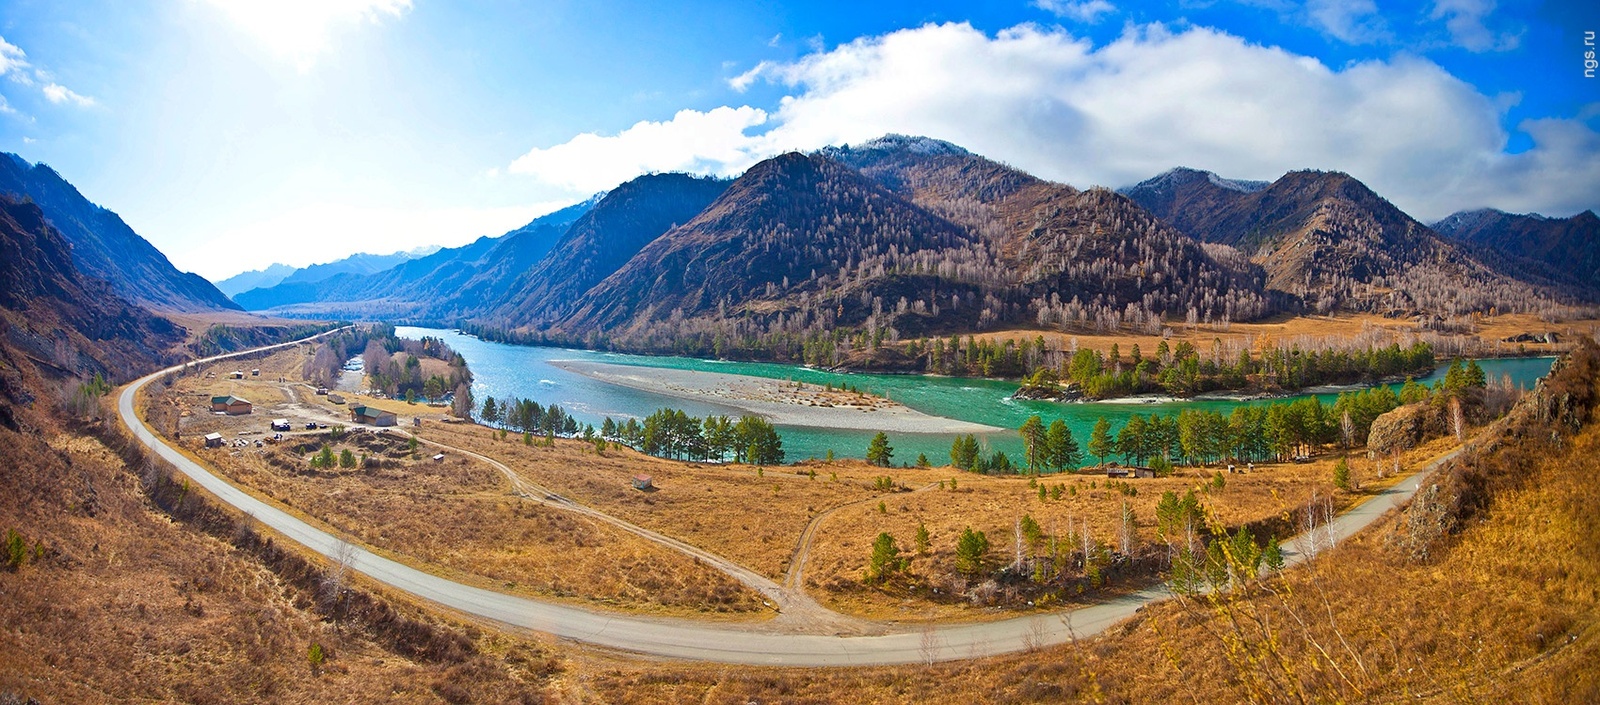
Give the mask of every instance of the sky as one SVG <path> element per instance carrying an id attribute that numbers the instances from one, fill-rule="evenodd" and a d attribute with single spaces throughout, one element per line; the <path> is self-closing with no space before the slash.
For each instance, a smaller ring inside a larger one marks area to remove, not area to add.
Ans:
<path id="1" fill-rule="evenodd" d="M 387 253 L 496 235 L 644 173 L 678 171 L 734 176 L 767 156 L 901 133 L 941 138 L 1038 175 L 1077 186 L 1127 186 L 1181 164 L 1240 179 L 1270 179 L 1301 168 L 1347 171 L 1421 221 L 1481 206 L 1562 217 L 1600 206 L 1600 78 L 1585 77 L 1586 33 L 1600 31 L 1600 3 L 1497 0 L 1020 0 L 1016 2 L 516 2 L 485 0 L 0 0 L 0 150 L 49 164 L 92 200 L 117 212 L 181 268 L 216 280 L 277 261 L 302 267 L 359 252 Z"/>

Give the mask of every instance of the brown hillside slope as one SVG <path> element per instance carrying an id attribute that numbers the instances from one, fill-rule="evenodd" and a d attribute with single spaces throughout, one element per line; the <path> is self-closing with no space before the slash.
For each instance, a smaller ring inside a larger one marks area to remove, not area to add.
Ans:
<path id="1" fill-rule="evenodd" d="M 1577 301 L 1592 293 L 1572 285 L 1568 278 L 1527 260 L 1463 248 L 1422 225 L 1346 173 L 1296 170 L 1251 193 L 1225 187 L 1209 179 L 1189 179 L 1157 190 L 1146 186 L 1162 177 L 1128 189 L 1128 193 L 1198 240 L 1237 247 L 1266 269 L 1268 288 L 1292 295 L 1319 312 L 1341 309 L 1369 311 L 1424 311 L 1441 314 L 1488 310 L 1531 311 Z"/>
<path id="2" fill-rule="evenodd" d="M 112 380 L 128 379 L 132 371 L 163 359 L 166 350 L 182 340 L 184 330 L 121 299 L 106 282 L 83 275 L 71 262 L 70 247 L 60 233 L 50 226 L 37 206 L 0 195 L 0 334 L 16 354 L 33 360 L 27 367 L 37 367 L 53 377 L 79 377 L 87 379 L 98 373 Z M 24 363 L 15 359 L 4 371 L 15 373 Z"/>
<path id="3" fill-rule="evenodd" d="M 1433 225 L 1435 230 L 1452 239 L 1493 249 L 1506 255 L 1531 259 L 1569 273 L 1578 281 L 1591 287 L 1600 286 L 1600 218 L 1592 211 L 1586 211 L 1567 218 L 1549 218 L 1533 214 L 1528 215 L 1512 214 L 1490 209 L 1457 213 Z"/>

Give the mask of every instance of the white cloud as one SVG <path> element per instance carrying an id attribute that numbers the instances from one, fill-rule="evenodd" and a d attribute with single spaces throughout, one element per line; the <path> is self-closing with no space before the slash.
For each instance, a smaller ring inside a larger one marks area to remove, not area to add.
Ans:
<path id="1" fill-rule="evenodd" d="M 611 188 L 622 182 L 644 173 L 674 171 L 722 174 L 738 173 L 767 154 L 745 131 L 767 122 L 768 114 L 763 110 L 746 106 L 734 108 L 724 106 L 705 112 L 684 109 L 667 122 L 642 121 L 614 135 L 582 134 L 562 144 L 543 149 L 535 148 L 512 162 L 507 169 L 509 173 L 533 176 L 540 181 L 581 195 Z"/>
<path id="2" fill-rule="evenodd" d="M 46 99 L 53 104 L 70 103 L 79 107 L 90 107 L 96 103 L 92 98 L 79 94 L 54 81 L 54 74 L 41 67 L 35 67 L 27 61 L 26 54 L 21 48 L 8 42 L 0 36 L 0 76 L 7 76 L 12 82 L 31 87 L 36 85 L 36 80 L 46 82 L 41 90 Z M 10 107 L 3 97 L 0 97 L 0 113 L 16 115 L 15 109 Z"/>
<path id="3" fill-rule="evenodd" d="M 1512 32 L 1499 33 L 1489 28 L 1484 20 L 1496 9 L 1496 0 L 1438 0 L 1429 15 L 1432 20 L 1444 20 L 1453 44 L 1474 52 L 1503 51 L 1514 49 L 1520 44 L 1520 33 Z"/>
<path id="4" fill-rule="evenodd" d="M 1354 44 L 1370 43 L 1388 39 L 1389 33 L 1374 0 L 1308 0 L 1305 9 L 1313 25 L 1342 41 Z"/>
<path id="5" fill-rule="evenodd" d="M 431 246 L 453 247 L 466 244 L 484 235 L 497 236 L 521 226 L 536 217 L 573 203 L 566 200 L 511 207 L 487 208 L 434 208 L 359 206 L 337 203 L 309 204 L 275 213 L 270 217 L 225 228 L 219 235 L 191 248 L 173 248 L 171 255 L 178 268 L 199 273 L 214 281 L 273 261 L 299 266 L 332 261 L 359 252 L 382 254 Z"/>
<path id="6" fill-rule="evenodd" d="M 79 107 L 91 107 L 96 104 L 93 98 L 81 95 L 59 84 L 49 83 L 42 88 L 45 97 L 54 104 L 70 103 Z"/>
<path id="7" fill-rule="evenodd" d="M 329 48 L 335 30 L 364 22 L 377 23 L 387 17 L 399 18 L 412 8 L 412 0 L 206 0 L 217 7 L 242 30 L 254 36 L 272 53 L 282 59 L 294 63 L 302 72 L 309 71 L 321 54 Z"/>
<path id="8" fill-rule="evenodd" d="M 1295 168 L 1346 170 L 1420 219 L 1436 219 L 1459 209 L 1485 206 L 1563 214 L 1600 204 L 1600 135 L 1580 120 L 1531 121 L 1518 126 L 1533 138 L 1534 148 L 1514 156 L 1503 151 L 1509 136 L 1500 123 L 1506 98 L 1489 97 L 1427 60 L 1408 56 L 1335 68 L 1304 56 L 1201 27 L 1173 33 L 1160 24 L 1129 28 L 1119 39 L 1099 47 L 1064 30 L 1023 25 L 989 36 L 965 24 L 945 23 L 868 37 L 785 64 L 765 63 L 733 81 L 735 86 L 763 80 L 791 89 L 772 113 L 750 106 L 681 112 L 669 122 L 640 124 L 611 137 L 587 134 L 519 158 L 510 170 L 584 194 L 649 171 L 678 170 L 729 175 L 780 151 L 859 142 L 892 132 L 939 137 L 1039 175 L 1077 185 L 1127 185 L 1178 165 L 1206 168 L 1233 178 L 1272 179 Z"/>
<path id="9" fill-rule="evenodd" d="M 0 37 L 0 76 L 10 75 L 13 80 L 27 82 L 29 77 L 22 71 L 31 65 L 26 61 L 26 54 L 22 49 L 5 41 L 4 37 Z"/>
<path id="10" fill-rule="evenodd" d="M 1034 6 L 1064 18 L 1090 24 L 1098 22 L 1102 16 L 1114 12 L 1116 7 L 1106 0 L 1034 0 Z"/>

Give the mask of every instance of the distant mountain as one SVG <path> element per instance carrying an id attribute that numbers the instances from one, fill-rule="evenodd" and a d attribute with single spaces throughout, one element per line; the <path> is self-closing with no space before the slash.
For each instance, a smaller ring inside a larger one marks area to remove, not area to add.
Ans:
<path id="1" fill-rule="evenodd" d="M 0 194 L 0 349 L 5 355 L 15 350 L 32 359 L 33 365 L 59 378 L 90 378 L 97 372 L 114 381 L 126 380 L 134 370 L 145 369 L 166 357 L 166 350 L 184 339 L 184 331 L 170 322 L 122 299 L 107 282 L 81 273 L 72 261 L 71 246 L 60 232 L 50 225 L 38 205 Z M 14 364 L 0 366 L 0 377 L 7 377 L 20 367 Z M 0 384 L 12 388 L 12 381 L 0 380 Z"/>
<path id="2" fill-rule="evenodd" d="M 1490 248 L 1506 255 L 1534 260 L 1571 273 L 1577 280 L 1591 287 L 1600 287 L 1600 218 L 1592 211 L 1585 211 L 1568 218 L 1550 218 L 1536 214 L 1518 215 L 1491 209 L 1458 212 L 1434 224 L 1434 229 L 1452 240 Z"/>
<path id="3" fill-rule="evenodd" d="M 1453 312 L 1473 310 L 1534 310 L 1583 296 L 1543 269 L 1507 258 L 1489 256 L 1449 242 L 1348 175 L 1339 172 L 1293 171 L 1262 189 L 1249 182 L 1230 181 L 1205 172 L 1174 170 L 1124 191 L 1152 212 L 1195 238 L 1236 248 L 1267 270 L 1267 288 L 1297 298 L 1303 305 L 1321 311 L 1341 309 L 1417 312 Z"/>
<path id="4" fill-rule="evenodd" d="M 240 308 L 199 275 L 179 272 L 161 252 L 136 233 L 113 212 L 93 204 L 51 168 L 43 164 L 32 165 L 17 155 L 6 154 L 0 161 L 0 193 L 12 194 L 18 199 L 31 199 L 50 222 L 71 243 L 71 254 L 75 267 L 84 274 L 107 281 L 115 291 L 131 301 L 166 310 L 191 311 Z"/>
<path id="5" fill-rule="evenodd" d="M 247 271 L 219 281 L 215 282 L 215 286 L 230 299 L 240 293 L 251 289 L 275 286 L 297 270 L 294 266 L 278 263 L 274 263 L 263 269 Z"/>
<path id="6" fill-rule="evenodd" d="M 365 275 L 385 271 L 414 258 L 407 252 L 397 252 L 392 254 L 382 255 L 359 253 L 328 263 L 311 265 L 298 269 L 284 278 L 283 283 L 312 283 L 324 280 L 336 275 L 345 273 Z"/>
<path id="7" fill-rule="evenodd" d="M 248 310 L 269 310 L 287 315 L 446 321 L 466 310 L 481 311 L 486 301 L 498 301 L 528 266 L 542 258 L 573 222 L 590 210 L 605 194 L 598 194 L 588 200 L 545 215 L 499 237 L 483 237 L 465 246 L 440 249 L 425 256 L 406 259 L 384 270 L 366 273 L 342 272 L 317 281 L 286 281 L 276 286 L 244 292 L 234 298 Z"/>
<path id="8" fill-rule="evenodd" d="M 404 262 L 437 252 L 443 248 L 433 247 L 384 255 L 357 253 L 336 261 L 298 268 L 283 264 L 272 264 L 267 269 L 242 273 L 216 283 L 217 287 L 232 298 L 245 291 L 270 288 L 282 284 L 309 284 L 325 280 L 339 274 L 351 274 L 366 275 L 386 271 Z"/>

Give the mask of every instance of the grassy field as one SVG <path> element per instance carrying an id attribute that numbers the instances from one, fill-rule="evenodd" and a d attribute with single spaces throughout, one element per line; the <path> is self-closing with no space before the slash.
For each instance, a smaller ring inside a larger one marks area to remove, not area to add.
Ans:
<path id="1" fill-rule="evenodd" d="M 520 435 L 510 433 L 502 442 L 486 427 L 462 424 L 425 428 L 422 436 L 502 460 L 532 482 L 601 511 L 712 551 L 776 580 L 784 576 L 801 533 L 814 516 L 830 507 L 875 496 L 871 478 L 880 473 L 859 463 L 843 464 L 835 470 L 819 469 L 815 478 L 804 467 L 766 467 L 685 463 L 654 458 L 621 447 L 597 456 L 592 445 L 558 438 L 553 448 L 523 445 Z M 631 478 L 638 473 L 650 475 L 658 491 L 645 493 L 632 489 Z"/>
<path id="2" fill-rule="evenodd" d="M 1600 702 L 1600 581 L 1600 446 L 1600 424 L 1590 424 L 1568 442 L 1552 446 L 1548 434 L 1512 434 L 1470 465 L 1498 478 L 1484 510 L 1444 541 L 1427 561 L 1397 549 L 1394 537 L 1412 530 L 1404 514 L 1391 516 L 1308 564 L 1216 601 L 1199 598 L 1150 606 L 1134 619 L 1091 640 L 1007 656 L 929 666 L 849 669 L 735 669 L 704 665 L 661 664 L 589 656 L 577 664 L 596 700 L 619 703 L 831 702 L 846 693 L 853 702 L 1135 703 L 1150 702 Z"/>
<path id="3" fill-rule="evenodd" d="M 1038 543 L 1022 539 L 1022 556 L 1048 555 L 1049 536 L 1076 548 L 1086 527 L 1091 539 L 1120 550 L 1124 503 L 1132 510 L 1135 521 L 1131 549 L 1136 556 L 1166 551 L 1157 534 L 1156 506 L 1165 491 L 1182 495 L 1192 489 L 1225 527 L 1267 524 L 1306 504 L 1313 495 L 1333 498 L 1337 508 L 1353 504 L 1394 482 L 1393 460 L 1384 461 L 1380 478 L 1378 463 L 1352 456 L 1352 475 L 1361 487 L 1352 493 L 1336 490 L 1333 480 L 1336 457 L 1321 457 L 1310 463 L 1258 464 L 1253 472 L 1225 473 L 1225 467 L 1181 468 L 1168 478 L 1107 481 L 1103 475 L 1046 475 L 1037 479 L 1048 491 L 1043 500 L 1028 478 L 975 476 L 946 469 L 913 473 L 897 470 L 887 472 L 897 483 L 912 484 L 955 477 L 957 487 L 891 495 L 880 508 L 874 501 L 847 507 L 828 517 L 820 528 L 806 571 L 806 587 L 826 605 L 839 611 L 875 619 L 906 622 L 983 619 L 1013 616 L 1031 610 L 1025 603 L 1003 608 L 956 598 L 970 586 L 955 570 L 956 539 L 966 527 L 985 532 L 991 543 L 990 565 L 1004 565 L 1015 559 L 1019 524 L 1025 515 L 1037 522 L 1047 537 Z M 910 559 L 906 578 L 879 587 L 863 583 L 873 540 L 881 532 L 888 532 Z M 1112 592 L 1149 583 L 1149 571 L 1132 566 L 1106 574 Z M 1402 468 L 1413 469 L 1454 444 L 1442 438 L 1401 456 Z M 1069 589 L 1036 606 L 1052 609 L 1104 599 L 1104 590 L 1079 596 Z M 931 548 L 925 555 L 913 551 L 917 526 L 926 526 Z M 1212 484 L 1218 472 L 1223 472 L 1224 484 L 1220 490 Z M 1057 499 L 1051 490 L 1058 485 L 1065 487 Z"/>
<path id="4" fill-rule="evenodd" d="M 512 496 L 508 481 L 491 465 L 450 452 L 440 463 L 431 459 L 436 451 L 423 447 L 412 453 L 399 433 L 352 432 L 335 439 L 330 429 L 304 433 L 301 420 L 335 416 L 344 409 L 291 383 L 287 394 L 276 382 L 278 372 L 287 372 L 303 352 L 287 351 L 248 365 L 262 367 L 262 377 L 230 380 L 199 375 L 180 378 L 167 393 L 173 404 L 187 405 L 181 441 L 186 449 L 237 483 L 286 505 L 359 542 L 459 580 L 514 593 L 655 614 L 753 618 L 769 616 L 755 592 L 688 557 L 601 522 Z M 236 418 L 208 413 L 210 395 L 226 387 L 258 404 L 255 414 Z M 311 468 L 310 460 L 326 444 L 336 458 L 349 449 L 356 467 Z M 264 430 L 268 420 L 279 417 L 291 418 L 295 431 L 276 444 Z M 245 447 L 203 448 L 202 435 L 215 431 Z M 427 432 L 450 426 L 429 421 Z M 388 402 L 420 410 L 428 407 Z"/>

